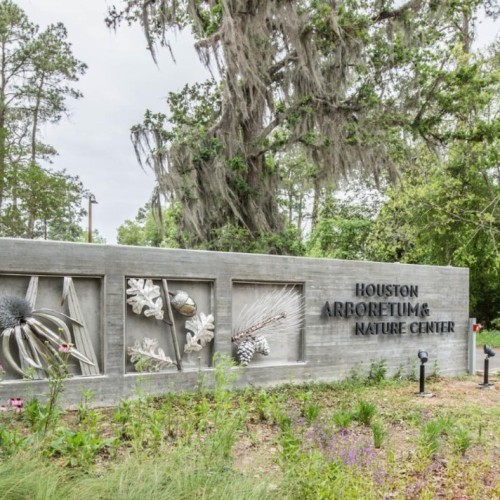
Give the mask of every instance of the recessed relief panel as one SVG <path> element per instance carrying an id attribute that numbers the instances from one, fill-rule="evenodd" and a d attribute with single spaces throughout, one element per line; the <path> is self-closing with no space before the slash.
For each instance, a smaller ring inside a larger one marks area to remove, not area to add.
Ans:
<path id="1" fill-rule="evenodd" d="M 210 366 L 213 352 L 213 340 L 217 328 L 213 312 L 213 282 L 207 281 L 182 280 L 155 278 L 130 278 L 126 278 L 126 371 L 131 372 L 179 371 L 197 369 Z"/>
<path id="2" fill-rule="evenodd" d="M 61 276 L 40 276 L 0 275 L 0 328 L 1 338 L 0 361 L 5 371 L 5 379 L 47 379 L 47 369 L 55 363 L 64 363 L 72 375 L 93 376 L 100 374 L 102 365 L 101 348 L 102 328 L 101 307 L 101 278 Z"/>
<path id="3" fill-rule="evenodd" d="M 244 366 L 274 365 L 295 363 L 303 360 L 303 332 L 304 310 L 302 285 L 289 284 L 234 282 L 232 293 L 232 332 L 233 354 L 237 361 Z"/>

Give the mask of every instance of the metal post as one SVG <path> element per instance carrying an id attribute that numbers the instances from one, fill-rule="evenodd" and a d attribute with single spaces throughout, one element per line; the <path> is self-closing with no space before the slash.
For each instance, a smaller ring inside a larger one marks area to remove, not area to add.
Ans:
<path id="1" fill-rule="evenodd" d="M 426 365 L 422 364 L 420 366 L 420 394 L 424 394 L 425 392 L 425 366 Z"/>
<path id="2" fill-rule="evenodd" d="M 487 356 L 484 361 L 484 374 L 483 385 L 485 386 L 489 386 L 489 359 Z"/>
<path id="3" fill-rule="evenodd" d="M 485 360 L 484 361 L 484 371 L 483 382 L 482 384 L 478 384 L 479 389 L 494 389 L 494 384 L 490 384 L 489 381 L 489 356 L 486 356 Z"/>

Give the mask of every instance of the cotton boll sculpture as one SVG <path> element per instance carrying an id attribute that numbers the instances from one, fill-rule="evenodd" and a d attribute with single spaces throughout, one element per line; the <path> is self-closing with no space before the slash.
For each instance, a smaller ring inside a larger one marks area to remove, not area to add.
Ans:
<path id="1" fill-rule="evenodd" d="M 11 340 L 14 339 L 18 349 L 19 358 L 28 366 L 40 370 L 46 370 L 48 364 L 58 360 L 57 354 L 61 345 L 67 345 L 69 354 L 83 362 L 93 366 L 92 361 L 71 346 L 72 342 L 71 333 L 64 319 L 79 324 L 76 320 L 65 315 L 49 309 L 41 309 L 33 310 L 31 303 L 22 297 L 14 296 L 1 296 L 0 301 L 0 328 L 2 340 L 2 350 L 7 365 L 20 374 L 25 376 L 25 371 L 16 360 L 11 350 Z M 58 333 L 49 327 L 46 323 L 52 324 Z"/>

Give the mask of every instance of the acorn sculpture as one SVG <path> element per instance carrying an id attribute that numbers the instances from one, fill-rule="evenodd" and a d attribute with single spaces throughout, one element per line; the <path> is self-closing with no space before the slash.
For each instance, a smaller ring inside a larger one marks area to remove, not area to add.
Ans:
<path id="1" fill-rule="evenodd" d="M 191 317 L 195 315 L 197 310 L 196 304 L 192 298 L 188 295 L 188 293 L 182 290 L 176 290 L 178 291 L 169 292 L 171 306 L 180 314 L 184 316 Z"/>

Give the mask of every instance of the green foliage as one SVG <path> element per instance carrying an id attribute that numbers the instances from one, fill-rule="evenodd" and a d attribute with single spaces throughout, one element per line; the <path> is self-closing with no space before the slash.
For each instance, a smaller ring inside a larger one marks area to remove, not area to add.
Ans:
<path id="1" fill-rule="evenodd" d="M 85 193 L 79 179 L 68 175 L 64 172 L 54 172 L 41 166 L 41 162 L 49 160 L 57 153 L 52 147 L 41 142 L 40 129 L 43 124 L 57 122 L 68 112 L 66 98 L 80 98 L 82 93 L 70 86 L 86 71 L 86 66 L 73 56 L 65 27 L 61 23 L 50 25 L 43 31 L 29 21 L 24 12 L 10 0 L 1 0 L 0 5 L 0 42 L 2 49 L 0 64 L 2 83 L 0 90 L 0 235 L 14 237 L 77 240 L 80 232 L 78 225 L 84 212 L 81 207 L 81 200 Z"/>
<path id="2" fill-rule="evenodd" d="M 320 414 L 321 410 L 321 406 L 316 403 L 314 403 L 310 402 L 310 403 L 305 404 L 303 409 L 303 413 L 306 420 L 311 423 L 317 420 Z"/>
<path id="3" fill-rule="evenodd" d="M 451 437 L 453 449 L 457 452 L 463 456 L 472 444 L 472 440 L 471 436 L 469 432 L 466 428 L 460 427 L 456 427 L 453 432 Z"/>
<path id="4" fill-rule="evenodd" d="M 366 243 L 375 223 L 375 219 L 381 202 L 381 198 L 377 191 L 359 180 L 353 179 L 346 184 L 344 189 L 335 193 L 326 195 L 321 208 L 318 219 L 311 233 L 307 243 L 307 255 L 313 257 L 325 257 L 342 259 L 363 260 L 367 259 L 367 252 Z"/>
<path id="5" fill-rule="evenodd" d="M 112 440 L 104 440 L 95 432 L 84 430 L 72 430 L 64 428 L 60 428 L 55 431 L 45 449 L 45 454 L 49 457 L 63 457 L 65 465 L 76 467 L 74 466 L 87 467 L 93 463 L 96 457 L 105 447 L 110 445 Z"/>
<path id="6" fill-rule="evenodd" d="M 33 163 L 25 168 L 13 167 L 6 177 L 8 185 L 13 195 L 12 203 L 8 203 L 0 214 L 0 234 L 11 237 L 38 238 L 69 241 L 78 241 L 82 231 L 79 223 L 86 212 L 82 207 L 82 201 L 86 193 L 78 177 L 68 175 L 63 172 L 55 172 L 41 168 Z"/>
<path id="7" fill-rule="evenodd" d="M 386 360 L 382 358 L 383 359 L 377 360 L 371 360 L 370 366 L 368 374 L 367 379 L 369 383 L 378 384 L 384 380 L 386 376 L 387 370 L 387 365 Z"/>
<path id="8" fill-rule="evenodd" d="M 237 392 L 232 389 L 240 370 L 236 369 L 229 357 L 214 358 L 214 372 L 197 393 L 168 393 L 159 397 L 150 397 L 138 392 L 135 399 L 123 401 L 112 419 L 109 409 L 91 409 L 91 394 L 84 394 L 76 411 L 67 412 L 52 431 L 43 437 L 30 434 L 24 426 L 28 417 L 14 418 L 4 412 L 0 413 L 0 499 L 46 498 L 70 500 L 90 496 L 97 498 L 215 498 L 230 499 L 359 498 L 463 496 L 494 499 L 497 486 L 494 475 L 498 438 L 496 431 L 498 410 L 493 404 L 478 408 L 474 395 L 464 390 L 470 381 L 457 388 L 458 381 L 450 381 L 439 405 L 426 405 L 409 393 L 408 383 L 402 382 L 375 386 L 334 383 L 291 385 L 265 390 L 249 388 Z M 303 418 L 313 404 L 325 408 L 341 408 L 330 419 L 324 419 L 325 411 L 311 419 Z M 346 410 L 353 401 L 359 401 L 356 414 L 371 414 L 369 425 L 352 425 L 353 413 Z M 372 411 L 360 411 L 361 403 L 368 408 L 375 398 L 381 405 L 375 422 Z M 460 406 L 456 404 L 458 394 L 463 395 Z M 466 453 L 474 443 L 475 453 Z"/>
<path id="9" fill-rule="evenodd" d="M 376 405 L 372 403 L 362 400 L 357 403 L 355 414 L 355 419 L 364 425 L 369 426 L 371 425 L 373 417 L 374 417 L 377 411 Z"/>
<path id="10" fill-rule="evenodd" d="M 0 456 L 10 456 L 15 454 L 26 445 L 27 439 L 26 437 L 21 435 L 17 430 L 11 430 L 4 426 L 0 426 Z"/>
<path id="11" fill-rule="evenodd" d="M 253 399 L 255 403 L 255 411 L 256 411 L 260 421 L 268 422 L 272 425 L 277 423 L 282 417 L 282 407 L 285 399 L 283 395 L 277 394 L 271 394 L 261 389 Z"/>
<path id="12" fill-rule="evenodd" d="M 163 231 L 159 227 L 153 215 L 150 204 L 146 204 L 145 206 L 140 208 L 137 215 L 134 220 L 127 220 L 117 228 L 117 242 L 122 245 L 143 246 L 174 248 L 178 248 L 178 227 L 177 223 L 178 217 L 178 207 L 174 206 L 163 210 Z"/>
<path id="13" fill-rule="evenodd" d="M 371 430 L 372 430 L 374 443 L 374 447 L 378 449 L 381 448 L 382 445 L 387 436 L 387 432 L 386 430 L 382 424 L 378 422 L 372 422 L 370 426 Z"/>
<path id="14" fill-rule="evenodd" d="M 421 450 L 425 456 L 433 456 L 441 449 L 443 437 L 452 434 L 455 423 L 450 417 L 439 417 L 425 423 L 420 432 L 419 439 L 419 443 Z"/>
<path id="15" fill-rule="evenodd" d="M 500 330 L 481 330 L 476 336 L 476 346 L 482 347 L 486 344 L 490 345 L 494 348 L 500 348 Z"/>
<path id="16" fill-rule="evenodd" d="M 493 201 L 500 194 L 492 179 L 488 180 L 489 165 L 465 162 L 463 156 L 456 156 L 445 165 L 431 164 L 427 167 L 423 156 L 420 168 L 408 172 L 400 188 L 388 190 L 389 197 L 382 210 L 367 243 L 369 248 L 368 252 L 374 260 L 396 261 L 410 263 L 463 266 L 469 267 L 471 271 L 471 314 L 488 320 L 500 306 L 500 261 L 494 236 L 498 223 L 497 204 Z M 425 176 L 421 173 L 425 167 Z"/>
<path id="17" fill-rule="evenodd" d="M 491 326 L 496 330 L 500 330 L 500 317 L 497 317 L 491 321 Z"/>
<path id="18" fill-rule="evenodd" d="M 332 422 L 340 429 L 347 429 L 356 417 L 355 412 L 349 410 L 345 408 L 341 408 L 341 409 L 334 412 L 331 417 Z"/>
<path id="19" fill-rule="evenodd" d="M 470 268 L 471 281 L 471 314 L 486 322 L 491 321 L 500 307 L 500 261 L 497 242 L 500 229 L 498 166 L 498 119 L 493 111 L 498 105 L 499 74 L 495 54 L 484 59 L 457 51 L 457 66 L 445 76 L 439 72 L 437 78 L 443 78 L 446 84 L 437 95 L 437 105 L 441 107 L 439 125 L 430 123 L 432 116 L 420 122 L 417 127 L 432 127 L 432 137 L 441 141 L 439 155 L 421 146 L 416 149 L 416 162 L 405 167 L 400 185 L 387 190 L 387 199 L 382 208 L 367 242 L 367 257 L 373 260 L 439 265 L 450 265 Z M 442 117 L 457 115 L 457 120 L 444 121 Z M 426 138 L 430 130 L 421 131 Z"/>
<path id="20" fill-rule="evenodd" d="M 277 234 L 265 233 L 254 235 L 248 229 L 228 224 L 226 224 L 220 228 L 214 229 L 212 241 L 209 244 L 201 245 L 201 248 L 205 248 L 216 251 L 225 251 L 249 253 L 274 254 L 283 254 L 300 256 L 304 254 L 304 249 L 300 239 L 300 235 L 295 227 L 290 225 L 281 233 Z"/>
<path id="21" fill-rule="evenodd" d="M 409 361 L 408 362 L 409 370 L 406 378 L 410 381 L 416 381 L 419 379 L 418 370 L 418 362 L 416 357 L 412 357 L 407 360 Z"/>
<path id="22" fill-rule="evenodd" d="M 144 123 L 132 129 L 138 155 L 153 168 L 166 197 L 182 205 L 179 224 L 186 245 L 225 247 L 219 244 L 226 225 L 249 232 L 252 238 L 281 235 L 286 219 L 301 231 L 310 205 L 313 230 L 309 251 L 311 255 L 341 258 L 367 258 L 366 237 L 372 230 L 374 218 L 352 205 L 346 217 L 338 208 L 318 219 L 321 191 L 350 172 L 372 173 L 377 183 L 398 169 L 403 172 L 419 154 L 422 143 L 446 157 L 451 142 L 471 144 L 494 140 L 499 128 L 482 117 L 473 123 L 472 115 L 487 106 L 494 94 L 495 73 L 470 55 L 472 24 L 483 4 L 476 0 L 461 2 L 377 2 L 355 1 L 333 3 L 320 0 L 289 5 L 285 3 L 267 1 L 262 8 L 224 8 L 224 2 L 185 2 L 124 0 L 109 9 L 108 25 L 115 27 L 121 22 L 139 22 L 146 33 L 147 45 L 153 56 L 158 46 L 168 46 L 169 32 L 190 27 L 208 66 L 216 57 L 221 82 L 207 81 L 169 95 L 167 113 L 146 113 Z M 273 245 L 282 252 L 286 245 Z"/>
<path id="23" fill-rule="evenodd" d="M 64 469 L 57 465 L 37 457 L 20 457 L 0 465 L 0 499 L 11 500 L 20 500 L 28 498 L 49 498 L 55 500 L 77 500 L 83 497 L 137 499 L 197 498 L 201 495 L 206 498 L 217 498 L 223 500 L 266 500 L 274 497 L 268 490 L 268 482 L 264 480 L 256 481 L 230 469 L 215 472 L 201 467 L 198 455 L 187 450 L 179 449 L 164 457 L 150 458 L 142 456 L 133 456 L 99 474 L 75 474 L 74 469 Z"/>

